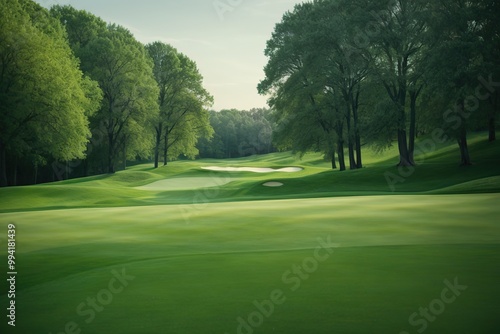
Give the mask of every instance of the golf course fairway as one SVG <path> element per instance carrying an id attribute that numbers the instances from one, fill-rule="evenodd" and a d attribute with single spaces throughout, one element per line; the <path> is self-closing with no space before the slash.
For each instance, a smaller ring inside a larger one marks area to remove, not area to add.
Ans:
<path id="1" fill-rule="evenodd" d="M 499 328 L 500 302 L 500 209 L 499 174 L 497 160 L 487 164 L 489 153 L 477 158 L 482 163 L 464 170 L 446 160 L 447 148 L 431 157 L 393 191 L 384 176 L 384 172 L 398 173 L 391 157 L 368 156 L 366 169 L 343 173 L 329 170 L 327 162 L 312 153 L 299 160 L 287 152 L 236 160 L 178 161 L 155 171 L 147 163 L 110 176 L 100 176 L 36 186 L 0 189 L 0 225 L 1 259 L 4 263 L 0 299 L 4 314 L 0 333 L 152 334 L 156 333 L 203 334 L 314 333 L 388 333 L 401 334 L 426 333 L 497 333 Z M 12 287 L 7 272 L 7 232 L 14 225 L 16 245 L 15 327 L 8 326 L 9 291 Z M 303 168 L 294 173 L 213 172 L 201 167 L 217 165 L 224 167 Z M 281 182 L 282 187 L 263 187 L 265 182 Z"/>

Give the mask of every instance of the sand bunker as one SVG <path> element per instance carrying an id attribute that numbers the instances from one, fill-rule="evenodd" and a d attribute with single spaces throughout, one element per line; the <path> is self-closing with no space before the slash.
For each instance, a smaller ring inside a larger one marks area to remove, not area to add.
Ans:
<path id="1" fill-rule="evenodd" d="M 284 186 L 284 184 L 280 182 L 267 182 L 263 184 L 263 186 L 270 187 L 280 187 Z"/>
<path id="2" fill-rule="evenodd" d="M 162 180 L 154 182 L 144 186 L 138 187 L 136 189 L 151 191 L 183 190 L 187 190 L 203 188 L 215 187 L 224 185 L 232 181 L 230 178 L 223 179 L 219 178 L 207 177 L 194 177 L 190 178 L 175 178 Z"/>
<path id="3" fill-rule="evenodd" d="M 281 172 L 288 173 L 292 173 L 301 171 L 304 169 L 297 167 L 289 167 L 277 169 L 269 168 L 242 167 L 220 167 L 213 166 L 209 167 L 202 167 L 202 169 L 214 171 L 237 172 L 245 172 L 264 173 Z"/>

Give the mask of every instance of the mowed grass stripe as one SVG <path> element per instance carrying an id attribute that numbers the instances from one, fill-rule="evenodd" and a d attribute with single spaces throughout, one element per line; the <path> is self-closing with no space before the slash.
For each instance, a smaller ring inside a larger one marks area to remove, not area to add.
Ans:
<path id="1" fill-rule="evenodd" d="M 476 195 L 396 196 L 377 196 L 220 203 L 193 205 L 61 210 L 0 214 L 0 229 L 5 229 L 9 222 L 17 223 L 19 237 L 25 242 L 18 252 L 30 252 L 47 249 L 89 244 L 117 244 L 128 245 L 132 250 L 137 244 L 142 247 L 163 250 L 171 254 L 177 254 L 310 248 L 317 237 L 330 233 L 333 242 L 347 247 L 352 246 L 460 243 L 494 243 L 500 241 L 499 207 L 500 194 L 480 194 Z M 3 235 L 0 240 L 7 241 Z"/>
<path id="2" fill-rule="evenodd" d="M 319 238 L 330 238 L 331 242 L 342 247 L 362 246 L 456 244 L 500 244 L 500 225 L 497 218 L 500 214 L 498 203 L 500 195 L 484 194 L 479 195 L 405 196 L 381 196 L 320 199 L 225 203 L 199 206 L 164 206 L 94 209 L 78 209 L 4 214 L 0 215 L 0 229 L 6 229 L 6 224 L 16 222 L 19 244 L 17 251 L 20 260 L 29 270 L 25 271 L 22 279 L 25 283 L 23 288 L 120 263 L 125 264 L 145 260 L 203 254 L 253 253 L 265 257 L 270 253 L 286 250 L 311 249 L 317 246 Z"/>
<path id="3" fill-rule="evenodd" d="M 76 321 L 84 332 L 93 334 L 117 332 L 122 333 L 237 333 L 238 317 L 246 318 L 257 309 L 253 303 L 269 299 L 270 293 L 278 288 L 286 298 L 283 304 L 276 305 L 272 314 L 254 333 L 366 333 L 368 329 L 374 333 L 398 333 L 402 330 L 415 331 L 408 323 L 408 317 L 440 296 L 445 280 L 454 280 L 456 276 L 467 288 L 455 302 L 446 306 L 446 311 L 429 325 L 428 333 L 492 333 L 496 327 L 492 320 L 500 309 L 496 299 L 500 292 L 496 279 L 500 273 L 498 266 L 488 265 L 500 261 L 500 245 L 428 245 L 339 248 L 304 279 L 289 273 L 294 265 L 301 265 L 304 259 L 313 255 L 311 250 L 264 254 L 218 254 L 150 260 L 97 269 L 35 286 L 18 294 L 18 317 L 29 317 L 30 322 L 19 322 L 19 329 L 28 332 L 54 332 L 63 328 L 68 321 Z M 78 316 L 76 307 L 108 286 L 112 269 L 119 270 L 123 269 L 134 278 L 122 292 L 113 296 L 113 301 L 88 324 L 85 316 Z"/>

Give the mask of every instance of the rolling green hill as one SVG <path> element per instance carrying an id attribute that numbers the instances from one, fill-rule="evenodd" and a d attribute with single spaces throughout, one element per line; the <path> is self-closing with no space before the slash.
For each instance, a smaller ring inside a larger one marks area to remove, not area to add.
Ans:
<path id="1" fill-rule="evenodd" d="M 479 135 L 470 143 L 475 165 L 465 168 L 457 166 L 454 145 L 444 145 L 425 157 L 425 161 L 392 190 L 386 180 L 386 173 L 398 174 L 394 149 L 382 154 L 366 151 L 366 168 L 354 171 L 332 171 L 318 154 L 307 154 L 301 161 L 288 152 L 234 160 L 180 161 L 156 170 L 147 165 L 138 165 L 120 173 L 35 186 L 0 189 L 0 257 L 4 274 L 0 288 L 0 305 L 5 311 L 9 302 L 6 278 L 8 224 L 16 225 L 16 328 L 10 327 L 5 319 L 0 323 L 1 333 L 121 333 L 126 334 L 145 333 L 237 333 L 326 333 L 494 333 L 499 330 L 500 222 L 500 196 L 499 143 L 485 143 Z M 209 166 L 302 167 L 302 171 L 293 173 L 214 172 L 200 168 Z M 261 185 L 269 180 L 283 182 L 283 187 L 271 188 Z"/>

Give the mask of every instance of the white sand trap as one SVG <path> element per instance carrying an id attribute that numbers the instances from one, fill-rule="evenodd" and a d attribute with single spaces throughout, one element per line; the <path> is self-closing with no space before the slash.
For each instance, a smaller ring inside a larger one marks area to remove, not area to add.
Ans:
<path id="1" fill-rule="evenodd" d="M 244 167 L 223 167 L 212 166 L 208 167 L 202 167 L 202 169 L 214 171 L 235 172 L 245 172 L 264 173 L 281 172 L 288 173 L 292 173 L 301 171 L 304 169 L 297 167 L 289 167 L 277 169 L 269 168 Z"/>
<path id="2" fill-rule="evenodd" d="M 175 178 L 162 180 L 154 182 L 144 186 L 138 187 L 136 189 L 151 191 L 183 190 L 189 190 L 194 189 L 214 187 L 221 186 L 227 184 L 232 181 L 230 178 L 220 179 L 222 178 L 204 177 L 194 177 L 192 178 Z"/>
<path id="3" fill-rule="evenodd" d="M 284 184 L 280 182 L 267 182 L 263 184 L 263 186 L 270 187 L 280 187 L 284 186 Z"/>

